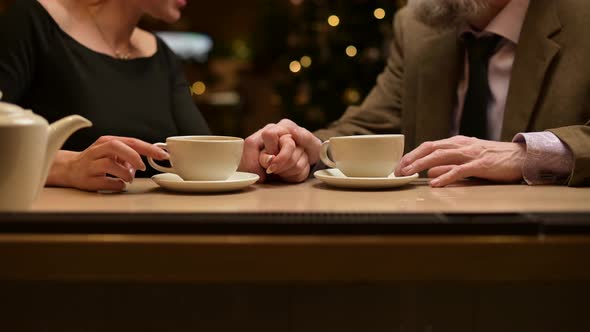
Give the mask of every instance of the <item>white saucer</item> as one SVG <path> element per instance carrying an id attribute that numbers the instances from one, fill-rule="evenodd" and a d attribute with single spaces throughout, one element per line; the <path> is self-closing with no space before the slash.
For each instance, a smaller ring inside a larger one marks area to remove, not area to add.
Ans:
<path id="1" fill-rule="evenodd" d="M 169 173 L 165 173 L 152 176 L 153 181 L 163 188 L 173 191 L 189 193 L 214 193 L 236 191 L 247 187 L 258 181 L 259 176 L 256 174 L 241 172 L 237 172 L 228 179 L 221 181 L 185 181 L 178 175 Z"/>
<path id="2" fill-rule="evenodd" d="M 339 169 L 327 169 L 314 172 L 314 176 L 321 181 L 327 184 L 337 187 L 355 189 L 383 189 L 399 187 L 410 183 L 419 177 L 417 173 L 410 176 L 402 177 L 397 177 L 393 174 L 385 178 L 381 177 L 377 178 L 355 177 L 347 177 Z"/>

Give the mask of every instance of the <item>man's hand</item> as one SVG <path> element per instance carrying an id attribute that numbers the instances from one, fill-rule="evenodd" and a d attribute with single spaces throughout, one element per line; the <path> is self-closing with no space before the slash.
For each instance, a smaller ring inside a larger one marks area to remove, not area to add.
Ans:
<path id="1" fill-rule="evenodd" d="M 308 178 L 310 167 L 319 161 L 319 150 L 321 146 L 321 141 L 305 128 L 300 127 L 290 120 L 285 119 L 276 124 L 269 124 L 249 137 L 245 141 L 243 157 L 239 169 L 243 171 L 255 173 L 260 176 L 260 182 L 265 182 L 267 174 L 275 174 L 285 181 L 290 182 L 301 182 Z"/>
<path id="2" fill-rule="evenodd" d="M 423 143 L 413 151 L 404 156 L 395 171 L 396 176 L 408 176 L 428 169 L 428 178 L 435 178 L 430 182 L 433 187 L 443 187 L 468 177 L 475 177 L 502 182 L 514 182 L 522 179 L 522 170 L 526 155 L 526 148 L 524 144 L 489 141 L 461 136 L 456 136 L 451 138 L 438 141 Z"/>

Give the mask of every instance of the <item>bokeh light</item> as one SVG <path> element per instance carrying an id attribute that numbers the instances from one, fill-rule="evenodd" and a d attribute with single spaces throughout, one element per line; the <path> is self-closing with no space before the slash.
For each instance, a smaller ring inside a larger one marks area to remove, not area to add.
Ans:
<path id="1" fill-rule="evenodd" d="M 339 17 L 335 15 L 330 15 L 328 19 L 328 24 L 333 27 L 335 27 L 339 25 L 340 23 L 340 19 Z"/>
<path id="2" fill-rule="evenodd" d="M 350 57 L 354 57 L 356 56 L 358 52 L 356 47 L 352 45 L 351 45 L 346 48 L 346 54 Z"/>
<path id="3" fill-rule="evenodd" d="M 298 61 L 292 61 L 289 66 L 290 71 L 294 73 L 298 73 L 301 69 L 302 67 L 300 62 Z"/>
<path id="4" fill-rule="evenodd" d="M 376 10 L 375 8 L 374 14 L 375 18 L 379 19 L 380 20 L 385 18 L 386 14 L 385 10 L 381 8 L 377 8 Z"/>
<path id="5" fill-rule="evenodd" d="M 191 86 L 191 90 L 193 94 L 198 95 L 203 95 L 206 91 L 206 87 L 205 83 L 201 81 L 198 81 L 192 84 L 194 85 Z"/>
<path id="6" fill-rule="evenodd" d="M 303 56 L 300 60 L 301 65 L 305 68 L 311 67 L 312 61 L 311 57 L 307 56 Z"/>

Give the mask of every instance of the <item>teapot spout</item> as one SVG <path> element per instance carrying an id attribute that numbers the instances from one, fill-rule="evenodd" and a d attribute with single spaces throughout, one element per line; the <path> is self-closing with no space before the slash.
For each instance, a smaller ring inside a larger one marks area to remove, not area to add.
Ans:
<path id="1" fill-rule="evenodd" d="M 48 174 L 55 155 L 69 137 L 76 131 L 83 128 L 92 126 L 92 123 L 84 117 L 77 115 L 71 115 L 55 122 L 49 126 L 48 133 L 48 138 L 45 157 L 43 172 L 42 174 L 40 191 L 43 187 L 47 179 Z"/>

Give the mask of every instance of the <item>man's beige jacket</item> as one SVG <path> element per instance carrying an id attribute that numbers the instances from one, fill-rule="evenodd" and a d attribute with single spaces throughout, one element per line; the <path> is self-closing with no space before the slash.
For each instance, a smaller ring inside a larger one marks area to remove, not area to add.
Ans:
<path id="1" fill-rule="evenodd" d="M 526 17 L 515 57 L 502 130 L 502 141 L 510 141 L 517 133 L 549 130 L 558 136 L 573 152 L 576 163 L 568 184 L 574 186 L 590 185 L 590 38 L 586 35 L 590 29 L 590 0 L 532 0 Z M 406 151 L 410 151 L 423 142 L 448 138 L 457 96 L 457 87 L 464 61 L 464 53 L 456 31 L 435 31 L 416 21 L 407 8 L 399 11 L 394 20 L 394 37 L 387 66 L 377 80 L 377 84 L 360 106 L 350 107 L 341 118 L 326 129 L 314 133 L 324 141 L 334 136 L 368 134 L 402 133 L 406 136 Z"/>

